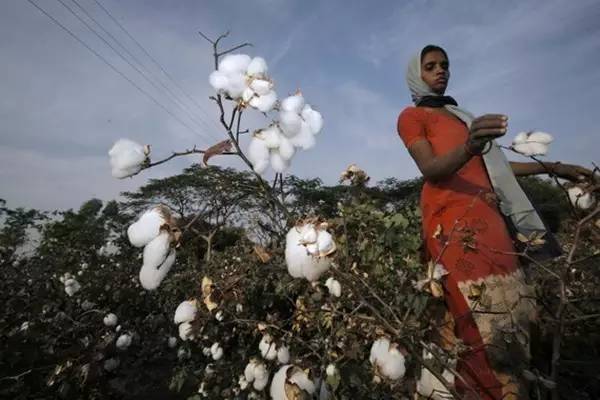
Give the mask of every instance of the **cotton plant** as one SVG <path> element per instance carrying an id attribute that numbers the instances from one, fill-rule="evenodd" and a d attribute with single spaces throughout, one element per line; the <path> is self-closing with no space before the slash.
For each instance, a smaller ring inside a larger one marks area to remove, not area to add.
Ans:
<path id="1" fill-rule="evenodd" d="M 122 138 L 116 141 L 111 148 L 108 153 L 110 161 L 112 176 L 119 179 L 123 179 L 137 174 L 150 163 L 150 145 L 142 145 L 129 139 Z"/>
<path id="2" fill-rule="evenodd" d="M 294 365 L 283 365 L 274 376 L 270 388 L 270 395 L 273 400 L 291 400 L 305 398 L 310 398 L 316 393 L 316 386 L 305 371 L 299 367 Z"/>
<path id="3" fill-rule="evenodd" d="M 252 383 L 254 389 L 258 391 L 262 391 L 267 385 L 269 378 L 269 372 L 265 364 L 253 358 L 246 366 L 244 370 L 244 377 L 247 383 Z"/>
<path id="4" fill-rule="evenodd" d="M 375 340 L 371 348 L 369 362 L 374 366 L 376 374 L 392 380 L 396 380 L 402 378 L 404 375 L 406 370 L 405 365 L 405 358 L 396 345 L 390 342 L 388 338 L 382 337 Z"/>
<path id="5" fill-rule="evenodd" d="M 514 138 L 510 148 L 516 152 L 526 156 L 541 156 L 546 155 L 549 145 L 554 139 L 550 134 L 544 132 L 532 131 L 527 132 L 521 132 Z"/>
<path id="6" fill-rule="evenodd" d="M 141 215 L 139 219 L 128 228 L 127 233 L 130 243 L 136 247 L 144 247 L 143 254 L 143 265 L 140 271 L 139 276 L 140 282 L 143 288 L 147 290 L 155 290 L 162 282 L 174 264 L 176 256 L 176 252 L 173 245 L 179 240 L 180 233 L 177 227 L 177 219 L 166 206 L 160 205 L 148 210 Z"/>
<path id="7" fill-rule="evenodd" d="M 336 246 L 332 236 L 327 230 L 327 223 L 316 224 L 308 222 L 301 223 L 290 229 L 286 236 L 285 258 L 288 270 L 291 276 L 295 278 L 304 278 L 311 282 L 319 279 L 321 275 L 329 269 L 331 261 L 330 256 L 336 251 Z"/>
<path id="8" fill-rule="evenodd" d="M 109 313 L 103 318 L 103 322 L 105 326 L 110 327 L 116 326 L 118 322 L 118 317 L 113 313 Z"/>
<path id="9" fill-rule="evenodd" d="M 589 210 L 596 202 L 594 195 L 578 185 L 574 185 L 567 189 L 568 196 L 570 201 L 573 206 L 578 208 L 582 210 Z"/>

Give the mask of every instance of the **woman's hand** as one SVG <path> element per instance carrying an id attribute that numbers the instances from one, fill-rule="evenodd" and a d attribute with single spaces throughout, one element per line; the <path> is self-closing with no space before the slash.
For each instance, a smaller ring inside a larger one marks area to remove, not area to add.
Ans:
<path id="1" fill-rule="evenodd" d="M 506 134 L 508 117 L 500 114 L 487 114 L 473 120 L 470 128 L 469 137 L 466 144 L 467 151 L 471 153 L 481 153 L 485 147 L 486 143 L 494 139 L 502 136 Z"/>
<path id="2" fill-rule="evenodd" d="M 577 165 L 565 164 L 558 162 L 553 164 L 551 171 L 557 176 L 564 179 L 574 182 L 581 182 L 587 180 L 591 180 L 592 176 L 592 171 L 586 168 Z"/>

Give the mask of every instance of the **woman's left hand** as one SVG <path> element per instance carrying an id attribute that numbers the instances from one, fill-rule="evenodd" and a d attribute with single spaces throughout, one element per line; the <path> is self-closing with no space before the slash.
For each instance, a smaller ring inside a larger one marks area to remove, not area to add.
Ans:
<path id="1" fill-rule="evenodd" d="M 563 164 L 558 162 L 553 165 L 551 169 L 554 174 L 559 177 L 573 182 L 581 182 L 587 180 L 591 180 L 592 176 L 592 171 L 586 168 L 577 165 L 567 164 Z"/>

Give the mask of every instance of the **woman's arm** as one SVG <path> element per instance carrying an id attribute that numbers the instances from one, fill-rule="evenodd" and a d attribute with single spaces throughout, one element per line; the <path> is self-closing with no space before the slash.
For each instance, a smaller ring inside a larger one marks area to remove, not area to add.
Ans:
<path id="1" fill-rule="evenodd" d="M 506 133 L 506 117 L 502 115 L 490 114 L 478 118 L 473 121 L 469 134 L 469 138 L 464 145 L 459 146 L 444 155 L 437 155 L 434 153 L 430 143 L 425 139 L 419 140 L 413 143 L 409 148 L 409 152 L 426 180 L 433 182 L 449 177 L 455 173 L 470 160 L 472 156 L 480 153 L 487 142 Z"/>
<path id="2" fill-rule="evenodd" d="M 591 170 L 575 165 L 567 164 L 563 164 L 559 162 L 512 162 L 511 160 L 510 164 L 512 168 L 513 172 L 516 176 L 526 176 L 550 173 L 567 180 L 574 181 L 580 181 L 591 178 L 592 174 Z"/>

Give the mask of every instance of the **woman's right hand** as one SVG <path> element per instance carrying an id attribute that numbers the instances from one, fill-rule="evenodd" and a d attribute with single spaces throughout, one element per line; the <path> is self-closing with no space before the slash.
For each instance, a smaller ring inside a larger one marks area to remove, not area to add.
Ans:
<path id="1" fill-rule="evenodd" d="M 474 153 L 480 153 L 484 148 L 487 142 L 506 134 L 508 117 L 501 114 L 486 114 L 473 120 L 470 127 L 469 136 L 466 145 L 469 152 Z"/>

